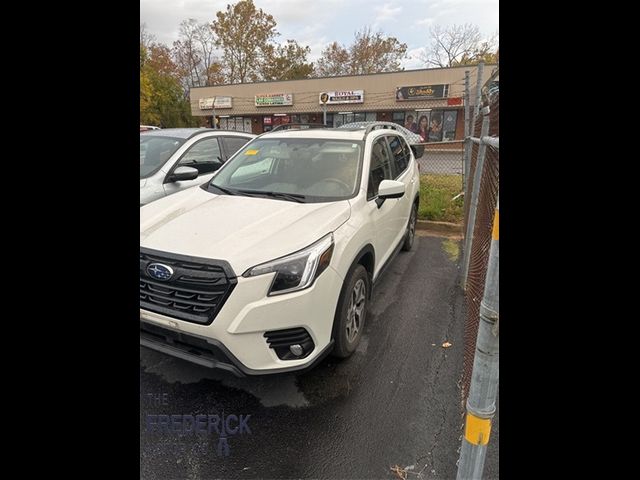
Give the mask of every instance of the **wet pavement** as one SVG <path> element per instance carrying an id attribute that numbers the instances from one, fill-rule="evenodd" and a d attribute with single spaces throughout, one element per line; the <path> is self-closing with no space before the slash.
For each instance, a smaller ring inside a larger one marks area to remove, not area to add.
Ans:
<path id="1" fill-rule="evenodd" d="M 406 470 L 408 479 L 455 479 L 463 421 L 463 412 L 459 385 L 462 371 L 463 298 L 456 284 L 458 268 L 441 246 L 445 239 L 436 237 L 417 237 L 412 252 L 399 254 L 376 286 L 362 341 L 356 353 L 350 359 L 339 361 L 328 357 L 314 369 L 303 374 L 284 374 L 239 379 L 225 372 L 214 371 L 140 347 L 140 474 L 142 479 L 267 478 L 399 478 L 390 469 L 396 465 Z M 483 479 L 498 478 L 498 424 L 493 427 Z M 155 415 L 174 415 L 175 428 L 190 430 L 211 429 L 211 433 L 162 431 Z M 445 340 L 453 344 L 450 348 L 441 348 Z"/>

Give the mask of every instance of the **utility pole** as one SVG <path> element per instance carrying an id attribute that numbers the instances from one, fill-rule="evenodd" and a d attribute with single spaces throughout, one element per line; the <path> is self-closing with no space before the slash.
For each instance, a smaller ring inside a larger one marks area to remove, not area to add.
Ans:
<path id="1" fill-rule="evenodd" d="M 213 113 L 212 128 L 216 129 L 218 126 L 216 123 L 216 113 L 215 106 L 216 98 L 214 95 L 213 100 Z"/>
<path id="2" fill-rule="evenodd" d="M 466 183 L 469 177 L 471 152 L 472 143 L 469 138 L 470 134 L 470 70 L 465 70 L 465 91 L 464 95 L 465 101 L 465 108 L 464 113 L 465 117 L 464 126 L 464 136 L 465 140 L 464 144 L 463 163 L 463 175 L 462 188 L 466 195 L 467 187 Z"/>
<path id="3" fill-rule="evenodd" d="M 480 480 L 482 476 L 491 429 L 491 423 L 496 411 L 496 403 L 499 373 L 499 198 L 495 210 L 488 266 L 483 298 L 480 308 L 479 323 L 471 384 L 467 404 L 465 427 L 457 473 L 457 480 Z"/>
<path id="4" fill-rule="evenodd" d="M 329 99 L 329 95 L 325 92 L 322 92 L 319 97 L 322 104 L 323 116 L 323 125 L 325 125 L 326 127 L 327 121 L 326 117 L 327 113 L 327 108 L 326 106 Z"/>
<path id="5" fill-rule="evenodd" d="M 481 61 L 478 65 L 478 76 L 476 84 L 476 102 L 473 108 L 473 117 L 471 121 L 471 134 L 475 134 L 476 119 L 480 111 L 480 107 L 482 96 L 482 75 L 484 71 L 484 62 Z"/>

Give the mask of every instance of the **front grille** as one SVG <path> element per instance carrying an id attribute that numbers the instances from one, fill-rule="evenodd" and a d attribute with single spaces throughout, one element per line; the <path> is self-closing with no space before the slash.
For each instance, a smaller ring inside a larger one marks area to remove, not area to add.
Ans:
<path id="1" fill-rule="evenodd" d="M 176 348 L 186 353 L 205 359 L 225 364 L 233 365 L 233 363 L 221 349 L 203 339 L 179 332 L 177 332 L 144 322 L 140 322 L 140 337 L 144 338 Z"/>
<path id="2" fill-rule="evenodd" d="M 140 248 L 140 308 L 195 323 L 208 325 L 213 321 L 231 293 L 237 282 L 235 275 L 229 264 L 224 261 L 199 258 L 161 252 Z M 147 266 L 152 263 L 158 263 L 171 267 L 174 273 L 168 281 L 159 280 L 152 277 L 147 273 Z"/>
<path id="3" fill-rule="evenodd" d="M 281 360 L 288 360 L 304 358 L 308 356 L 313 350 L 315 346 L 313 341 L 310 335 L 306 329 L 302 327 L 285 329 L 264 332 L 264 336 L 268 344 L 276 353 Z M 302 356 L 297 356 L 290 352 L 289 347 L 294 344 L 298 344 L 302 346 L 304 352 Z"/>

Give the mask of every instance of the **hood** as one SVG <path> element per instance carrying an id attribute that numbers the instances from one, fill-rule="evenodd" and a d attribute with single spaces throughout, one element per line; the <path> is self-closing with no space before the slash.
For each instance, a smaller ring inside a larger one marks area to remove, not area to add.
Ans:
<path id="1" fill-rule="evenodd" d="M 146 179 L 140 179 L 140 188 L 143 188 L 145 185 L 147 181 Z"/>
<path id="2" fill-rule="evenodd" d="M 195 187 L 150 203 L 140 209 L 140 246 L 167 252 L 228 261 L 238 276 L 255 265 L 292 253 L 309 245 L 340 226 L 350 218 L 350 203 L 346 200 L 337 202 L 305 204 L 268 198 L 222 195 L 216 195 Z"/>

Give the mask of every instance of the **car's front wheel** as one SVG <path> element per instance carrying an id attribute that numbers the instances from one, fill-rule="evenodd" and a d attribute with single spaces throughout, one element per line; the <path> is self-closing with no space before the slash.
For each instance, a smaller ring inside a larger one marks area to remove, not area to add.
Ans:
<path id="1" fill-rule="evenodd" d="M 412 247 L 414 242 L 417 220 L 417 207 L 414 202 L 412 208 L 404 242 L 402 248 L 403 251 L 410 251 Z"/>
<path id="2" fill-rule="evenodd" d="M 333 355 L 340 358 L 349 357 L 356 349 L 361 339 L 363 333 L 367 310 L 369 294 L 369 279 L 366 269 L 361 265 L 357 265 L 351 272 L 344 284 L 338 304 L 334 321 L 333 337 L 335 342 Z"/>

